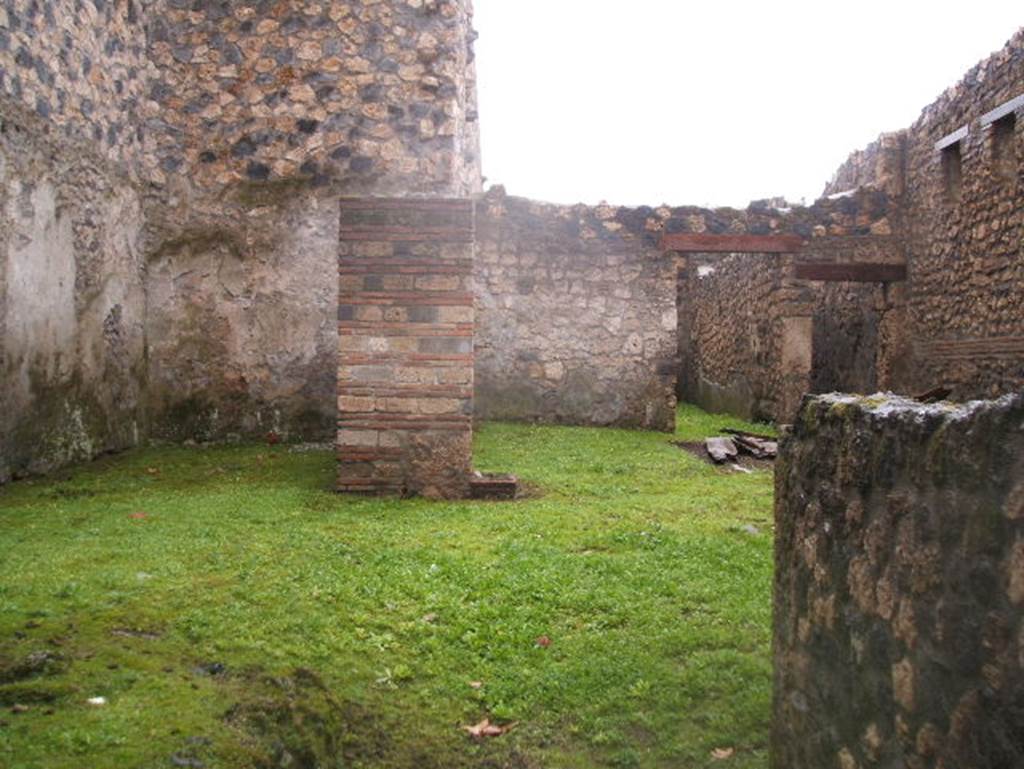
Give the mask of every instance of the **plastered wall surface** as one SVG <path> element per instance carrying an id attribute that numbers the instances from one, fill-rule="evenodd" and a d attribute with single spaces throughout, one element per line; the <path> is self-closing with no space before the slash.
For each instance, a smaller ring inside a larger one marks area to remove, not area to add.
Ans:
<path id="1" fill-rule="evenodd" d="M 335 253 L 337 249 L 337 204 L 332 200 L 298 189 L 275 205 L 239 210 L 239 225 L 189 233 L 165 243 L 148 256 L 146 329 L 149 342 L 148 397 L 154 437 L 169 440 L 219 440 L 273 433 L 282 439 L 322 440 L 333 434 L 336 415 L 334 388 L 337 353 Z"/>
<path id="2" fill-rule="evenodd" d="M 676 352 L 675 261 L 656 247 L 656 232 L 647 230 L 647 214 L 626 209 L 554 206 L 507 196 L 500 190 L 492 190 L 479 205 L 476 268 L 476 414 L 482 419 L 516 419 L 583 424 L 632 426 L 663 430 L 674 428 Z"/>
<path id="3" fill-rule="evenodd" d="M 61 0 L 47 3 L 7 0 L 0 4 L 0 405 L 0 481 L 27 472 L 38 472 L 135 444 L 146 428 L 141 396 L 144 388 L 143 194 L 135 172 L 145 151 L 145 136 L 136 121 L 149 73 L 140 4 Z"/>
<path id="4" fill-rule="evenodd" d="M 146 427 L 142 399 L 145 382 L 143 322 L 145 307 L 141 237 L 143 221 L 141 200 L 134 186 L 105 159 L 80 146 L 73 152 L 62 150 L 62 139 L 53 137 L 42 119 L 15 106 L 0 109 L 0 403 L 0 481 L 28 472 L 41 472 L 135 444 Z"/>

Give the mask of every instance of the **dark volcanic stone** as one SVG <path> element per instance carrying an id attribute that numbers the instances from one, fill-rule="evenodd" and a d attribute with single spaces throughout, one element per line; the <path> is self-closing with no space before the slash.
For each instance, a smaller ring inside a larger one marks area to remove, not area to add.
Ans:
<path id="1" fill-rule="evenodd" d="M 247 165 L 246 174 L 250 179 L 260 181 L 267 180 L 270 175 L 270 168 L 266 164 L 254 161 L 252 161 Z"/>
<path id="2" fill-rule="evenodd" d="M 368 157 L 358 156 L 350 159 L 350 167 L 353 172 L 360 173 L 368 172 L 373 166 L 373 159 Z"/>

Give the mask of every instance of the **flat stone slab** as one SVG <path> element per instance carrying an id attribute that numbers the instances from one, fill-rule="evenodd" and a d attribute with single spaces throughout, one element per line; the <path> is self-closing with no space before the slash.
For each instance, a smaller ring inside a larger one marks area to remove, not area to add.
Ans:
<path id="1" fill-rule="evenodd" d="M 518 491 L 518 480 L 515 476 L 507 474 L 501 475 L 487 475 L 476 472 L 470 481 L 470 499 L 508 500 L 514 499 Z"/>
<path id="2" fill-rule="evenodd" d="M 738 455 L 738 450 L 736 445 L 732 438 L 726 437 L 713 437 L 705 439 L 705 447 L 708 453 L 715 462 L 719 464 L 734 461 Z"/>

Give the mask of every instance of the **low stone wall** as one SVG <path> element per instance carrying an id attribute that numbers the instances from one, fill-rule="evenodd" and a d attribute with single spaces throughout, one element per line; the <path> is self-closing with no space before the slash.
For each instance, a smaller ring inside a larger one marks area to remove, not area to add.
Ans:
<path id="1" fill-rule="evenodd" d="M 989 402 L 926 406 L 892 396 L 826 396 L 807 399 L 790 435 L 783 441 L 776 477 L 775 688 L 772 766 L 776 769 L 865 769 L 869 767 L 1018 767 L 1024 762 L 1024 394 Z"/>
<path id="2" fill-rule="evenodd" d="M 647 227 L 654 209 L 639 210 L 602 206 L 556 206 L 506 196 L 500 188 L 489 193 L 479 205 L 478 252 L 475 269 L 477 316 L 476 356 L 477 416 L 484 419 L 532 420 L 587 425 L 615 425 L 664 430 L 674 429 L 676 350 L 675 259 L 657 249 L 657 231 Z"/>

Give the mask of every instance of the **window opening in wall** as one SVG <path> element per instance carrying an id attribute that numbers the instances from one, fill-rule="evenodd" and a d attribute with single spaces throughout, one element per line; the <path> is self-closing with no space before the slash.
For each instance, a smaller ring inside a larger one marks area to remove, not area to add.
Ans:
<path id="1" fill-rule="evenodd" d="M 947 200 L 951 202 L 958 202 L 961 196 L 962 180 L 962 163 L 961 142 L 957 141 L 942 148 L 942 168 L 944 187 Z"/>
<path id="2" fill-rule="evenodd" d="M 1016 133 L 1016 120 L 1015 113 L 1010 113 L 992 122 L 992 130 L 991 139 L 993 168 L 996 175 L 1004 180 L 1011 181 L 1017 176 L 1017 156 L 1015 139 Z"/>

